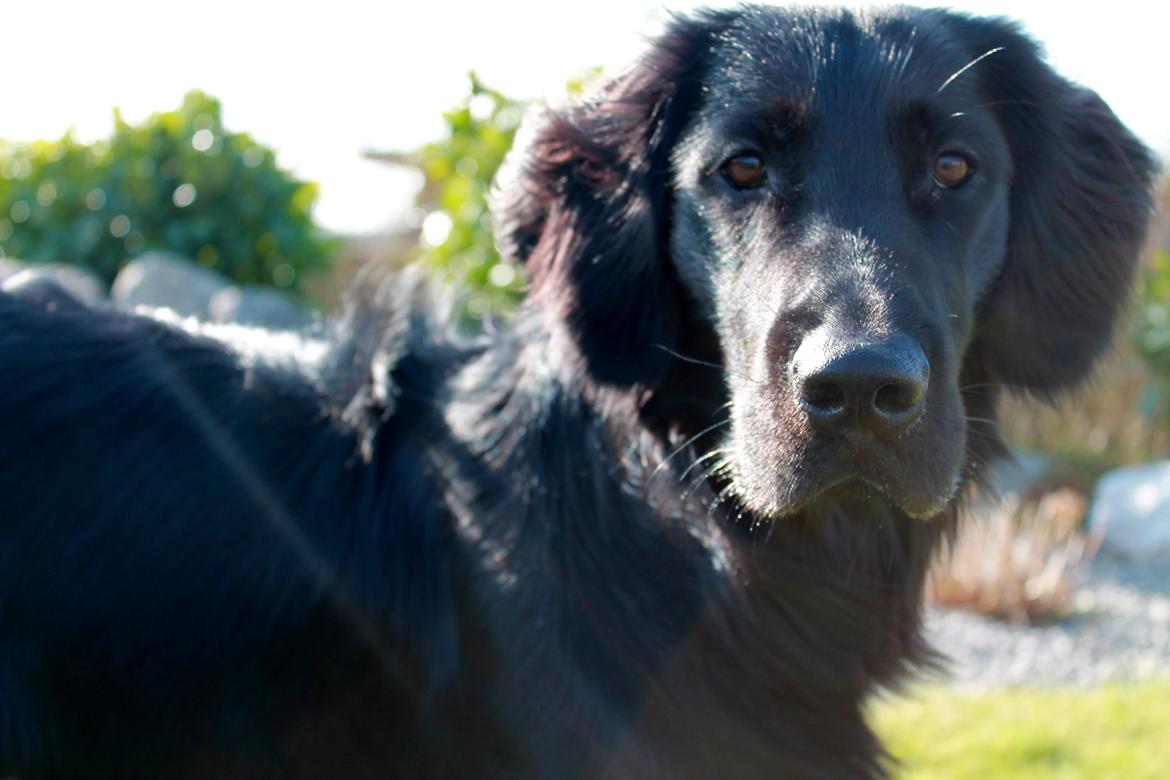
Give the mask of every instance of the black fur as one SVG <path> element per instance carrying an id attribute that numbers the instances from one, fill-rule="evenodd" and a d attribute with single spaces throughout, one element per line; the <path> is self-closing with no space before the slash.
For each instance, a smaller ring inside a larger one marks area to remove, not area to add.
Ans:
<path id="1" fill-rule="evenodd" d="M 527 266 L 534 289 L 512 324 L 495 339 L 464 346 L 446 342 L 418 289 L 403 281 L 382 313 L 358 306 L 320 343 L 85 307 L 49 285 L 0 293 L 0 774 L 25 778 L 266 777 L 881 777 L 884 754 L 861 716 L 865 696 L 932 658 L 920 639 L 921 585 L 934 548 L 953 525 L 957 488 L 1001 449 L 987 423 L 1002 387 L 1051 395 L 1082 378 L 1105 346 L 1127 292 L 1150 210 L 1151 157 L 1094 95 L 1056 76 L 1012 24 L 935 11 L 789 11 L 752 7 L 676 20 L 640 61 L 579 105 L 534 116 L 502 179 L 495 205 L 500 248 Z M 794 378 L 793 354 L 895 337 L 918 344 L 931 367 L 923 416 L 896 438 L 827 433 L 811 425 Z M 746 148 L 764 160 L 767 184 L 744 192 L 730 187 L 721 162 Z M 957 148 L 974 160 L 975 175 L 959 189 L 943 189 L 929 177 L 935 156 Z"/>

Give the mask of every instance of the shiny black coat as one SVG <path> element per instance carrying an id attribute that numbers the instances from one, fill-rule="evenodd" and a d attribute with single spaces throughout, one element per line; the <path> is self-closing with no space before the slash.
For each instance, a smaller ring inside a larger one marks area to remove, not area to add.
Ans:
<path id="1" fill-rule="evenodd" d="M 934 548 L 953 523 L 956 494 L 1000 448 L 989 421 L 1001 387 L 1052 394 L 1081 379 L 1106 345 L 1129 286 L 1150 210 L 1151 158 L 1094 95 L 1059 78 L 1012 25 L 929 10 L 871 14 L 750 8 L 676 20 L 640 61 L 578 105 L 532 117 L 496 193 L 497 238 L 507 257 L 526 264 L 534 289 L 516 319 L 499 336 L 466 345 L 447 338 L 425 297 L 404 283 L 373 306 L 358 307 L 316 341 L 86 307 L 46 284 L 0 294 L 0 775 L 47 777 L 875 777 L 885 773 L 882 750 L 861 716 L 864 698 L 930 658 L 920 636 L 921 586 Z M 909 338 L 931 366 L 923 420 L 891 442 L 810 427 L 793 381 L 793 355 L 804 345 Z M 929 179 L 930 159 L 961 141 L 976 170 L 960 191 Z M 746 147 L 767 166 L 766 184 L 745 191 L 728 183 L 725 159 Z"/>

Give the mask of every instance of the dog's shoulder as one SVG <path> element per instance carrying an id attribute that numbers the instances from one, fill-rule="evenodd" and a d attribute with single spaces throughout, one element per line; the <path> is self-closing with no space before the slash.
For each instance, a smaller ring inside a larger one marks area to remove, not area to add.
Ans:
<path id="1" fill-rule="evenodd" d="M 434 391 L 432 384 L 462 358 L 468 347 L 457 346 L 437 314 L 438 308 L 413 273 L 368 295 L 353 294 L 336 320 L 321 319 L 303 331 L 280 331 L 235 324 L 206 322 L 162 308 L 139 307 L 132 311 L 80 301 L 53 280 L 38 278 L 0 292 L 0 367 L 7 380 L 0 392 L 0 409 L 12 413 L 25 404 L 50 411 L 72 407 L 33 402 L 38 392 L 52 388 L 55 402 L 67 395 L 83 406 L 104 404 L 110 394 L 131 393 L 145 396 L 167 384 L 171 395 L 193 393 L 222 410 L 253 397 L 278 396 L 283 404 L 318 408 L 305 418 L 332 417 L 341 427 L 354 426 L 369 434 L 368 426 L 385 422 L 398 405 L 404 384 L 416 396 Z"/>
<path id="2" fill-rule="evenodd" d="M 149 600 L 139 610 L 149 614 L 152 604 L 183 604 L 183 594 L 163 594 L 166 582 L 203 582 L 214 572 L 224 589 L 239 589 L 262 612 L 282 603 L 316 604 L 342 573 L 320 568 L 319 560 L 347 560 L 344 589 L 403 630 L 430 632 L 437 600 L 411 606 L 396 595 L 418 587 L 442 600 L 439 581 L 411 582 L 409 560 L 433 559 L 429 573 L 441 572 L 442 506 L 417 459 L 423 443 L 434 435 L 428 384 L 441 374 L 442 347 L 429 347 L 416 319 L 418 303 L 394 313 L 394 300 L 372 307 L 306 335 L 186 320 L 166 311 L 128 311 L 80 302 L 51 282 L 0 292 L 0 516 L 20 545 L 45 553 L 38 567 L 41 595 L 85 590 L 54 575 L 61 548 L 80 549 L 81 541 L 40 549 L 41 539 L 86 540 L 87 565 L 70 571 L 73 581 L 133 565 L 142 579 L 160 578 L 156 591 L 128 588 L 118 597 Z M 379 528 L 380 545 L 356 542 L 354 533 Z M 427 512 L 405 512 L 407 506 L 427 506 Z M 285 572 L 265 578 L 261 571 Z"/>

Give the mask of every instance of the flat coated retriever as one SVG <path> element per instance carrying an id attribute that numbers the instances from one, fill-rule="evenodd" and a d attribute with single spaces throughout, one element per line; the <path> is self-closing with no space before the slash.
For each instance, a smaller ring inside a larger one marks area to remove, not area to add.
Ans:
<path id="1" fill-rule="evenodd" d="M 86 307 L 47 285 L 0 294 L 0 771 L 25 778 L 742 777 L 879 777 L 889 769 L 860 709 L 867 695 L 933 658 L 920 637 L 924 570 L 953 521 L 958 494 L 1002 448 L 993 428 L 996 395 L 1009 388 L 1049 397 L 1081 379 L 1107 344 L 1130 284 L 1151 208 L 1152 158 L 1095 95 L 1057 76 L 1013 24 L 938 11 L 846 12 L 747 8 L 674 20 L 640 60 L 578 104 L 532 116 L 501 177 L 494 203 L 498 244 L 532 279 L 527 303 L 499 336 L 465 345 L 445 336 L 419 287 L 399 286 L 385 312 L 355 306 L 327 343 L 268 337 Z"/>

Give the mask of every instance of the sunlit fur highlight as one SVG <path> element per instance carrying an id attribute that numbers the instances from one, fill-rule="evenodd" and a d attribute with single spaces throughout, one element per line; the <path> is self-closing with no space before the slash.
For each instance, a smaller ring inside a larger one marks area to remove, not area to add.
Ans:
<path id="1" fill-rule="evenodd" d="M 255 334 L 82 305 L 48 283 L 0 295 L 0 777 L 43 778 L 730 777 L 882 778 L 891 768 L 862 714 L 865 698 L 935 660 L 921 638 L 922 582 L 933 553 L 957 519 L 946 480 L 917 470 L 930 448 L 961 448 L 960 482 L 970 484 L 999 449 L 994 398 L 1006 388 L 1051 395 L 1081 379 L 1108 341 L 1130 282 L 1150 209 L 1151 157 L 1095 96 L 1055 75 L 1012 24 L 935 11 L 846 12 L 749 7 L 674 20 L 640 60 L 578 104 L 534 115 L 493 203 L 501 252 L 526 267 L 533 290 L 509 326 L 482 341 L 454 338 L 432 295 L 410 278 L 356 299 L 308 350 Z M 948 412 L 891 449 L 890 484 L 843 495 L 821 486 L 843 462 L 809 433 L 784 392 L 785 334 L 803 335 L 838 305 L 852 326 L 906 327 L 900 301 L 919 281 L 943 297 L 917 302 L 947 327 L 928 322 Z M 907 88 L 928 96 L 944 85 L 945 98 L 970 97 L 970 116 L 1004 153 L 983 206 L 989 229 L 956 228 L 955 249 L 983 257 L 970 269 L 908 272 L 930 237 L 893 246 L 934 202 L 913 192 L 874 212 L 867 204 L 899 156 L 851 123 L 818 126 L 812 110 L 877 111 Z M 867 165 L 792 181 L 855 222 L 810 219 L 790 187 L 785 208 L 746 207 L 727 219 L 688 185 L 688 153 L 718 135 L 719 110 L 704 95 L 756 95 L 770 83 L 789 90 L 774 113 L 796 124 L 793 161 L 812 160 L 819 142 L 866 150 Z M 739 258 L 697 251 L 752 219 L 763 221 Z M 781 293 L 798 278 L 847 280 L 835 297 L 812 284 L 799 312 Z M 931 519 L 909 517 L 899 506 L 926 489 L 946 506 Z"/>

